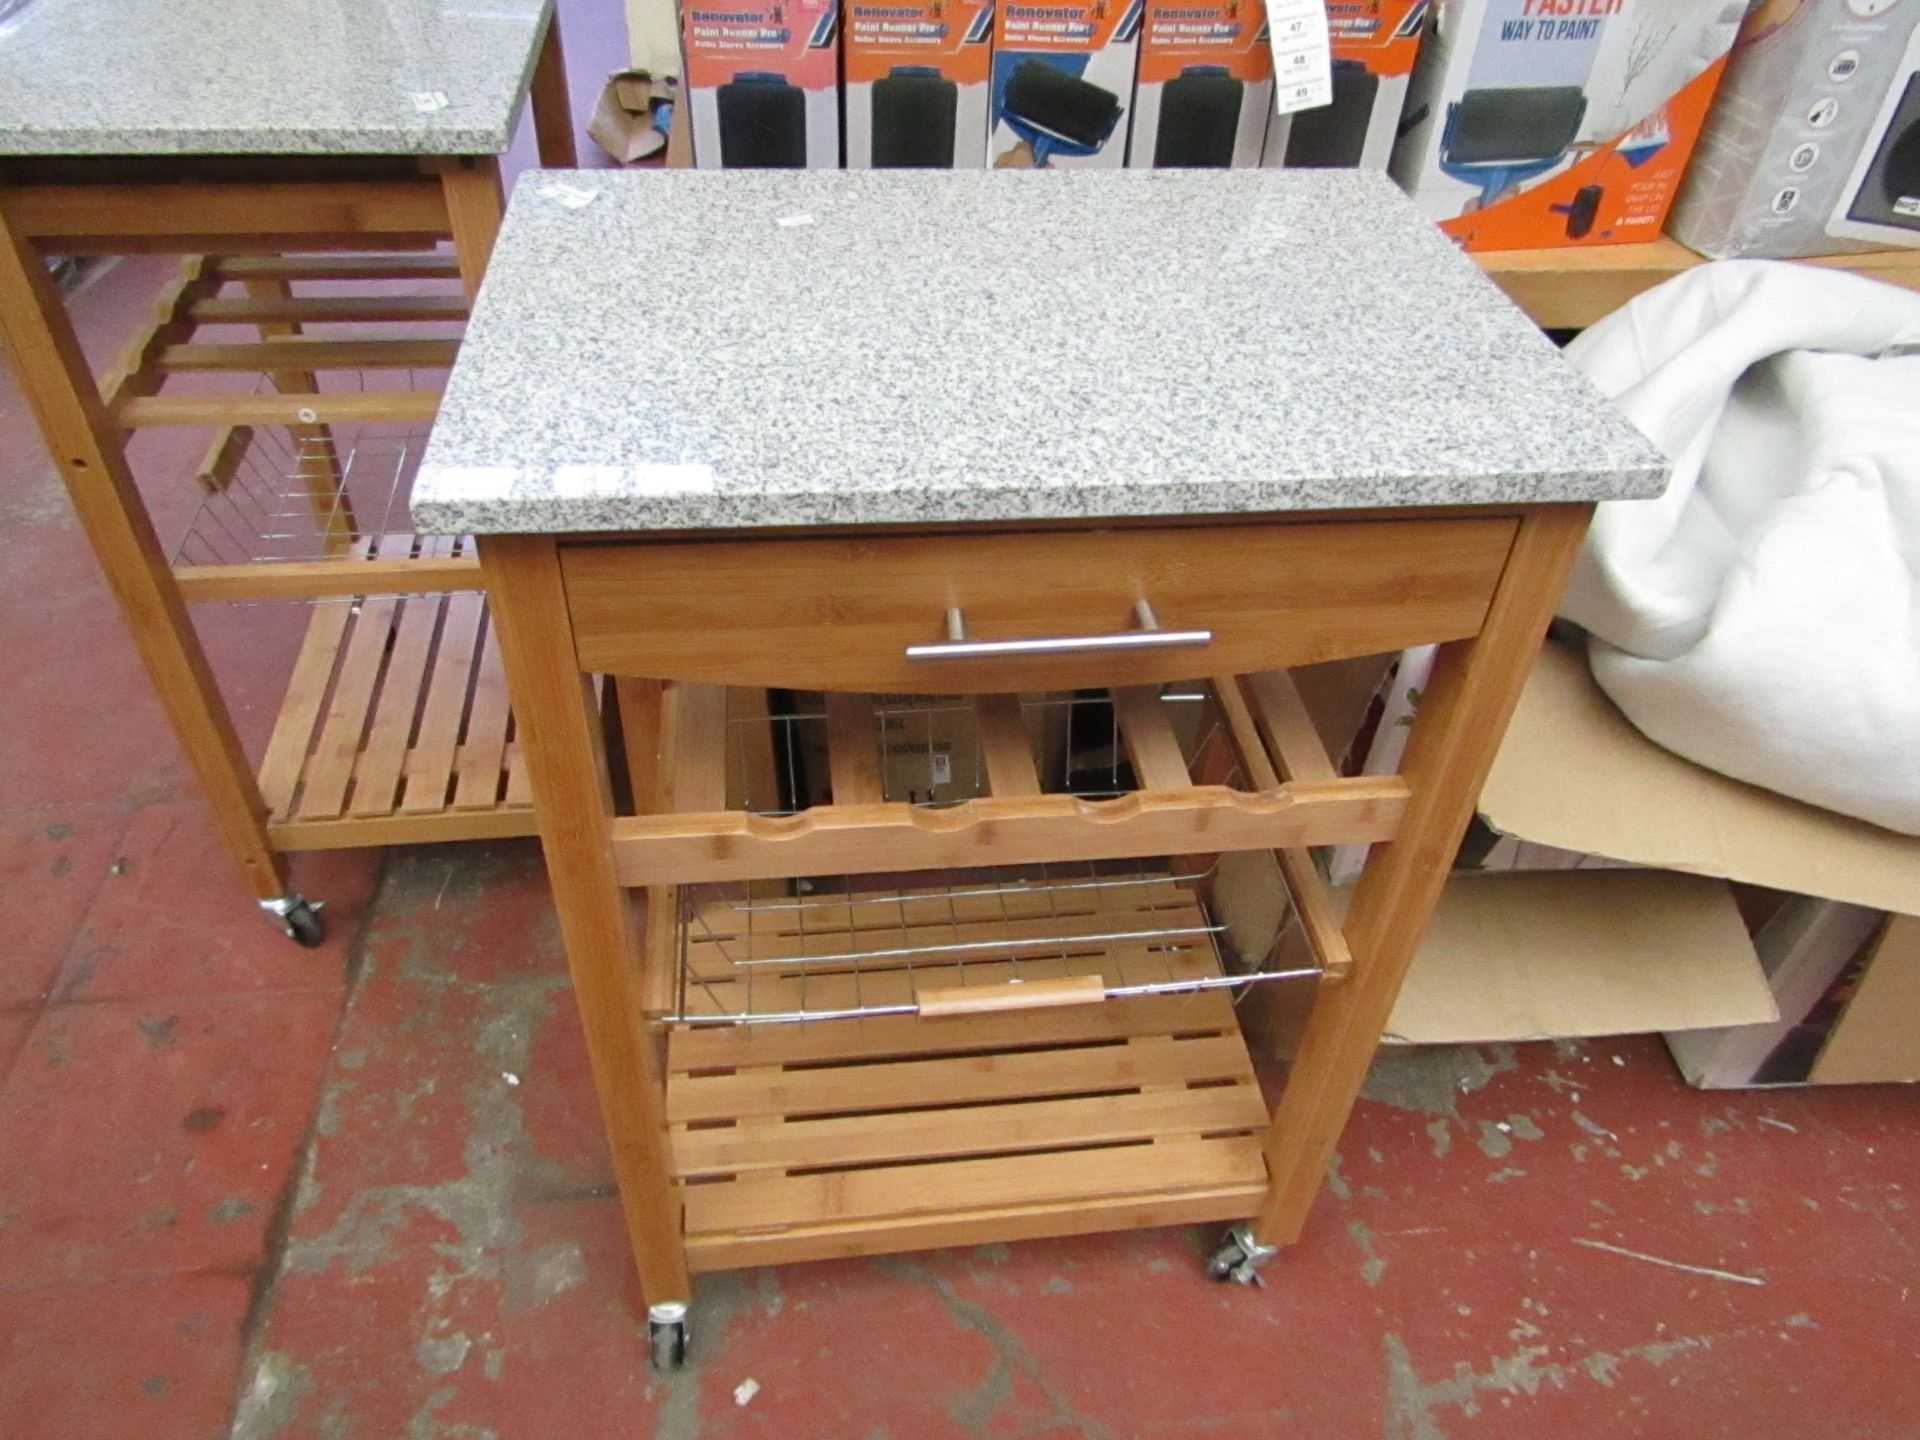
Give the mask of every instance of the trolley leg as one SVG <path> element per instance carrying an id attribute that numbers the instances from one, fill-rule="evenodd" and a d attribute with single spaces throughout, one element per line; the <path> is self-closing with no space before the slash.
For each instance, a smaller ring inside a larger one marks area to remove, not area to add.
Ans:
<path id="1" fill-rule="evenodd" d="M 666 1125 L 663 1066 L 646 1022 L 629 901 L 616 876 L 611 839 L 612 801 L 589 680 L 580 670 L 567 613 L 556 546 L 549 536 L 500 536 L 481 540 L 480 561 L 513 700 L 549 876 L 614 1162 L 629 1238 L 659 1355 L 659 1327 L 684 1356 L 690 1286 Z"/>
<path id="2" fill-rule="evenodd" d="M 530 96 L 539 161 L 544 168 L 576 169 L 578 161 L 557 8 L 551 19 L 538 56 L 531 86 Z"/>
<path id="3" fill-rule="evenodd" d="M 658 813 L 674 808 L 670 786 L 671 762 L 668 752 L 673 725 L 667 713 L 670 692 L 660 681 L 613 676 L 608 689 L 617 717 L 620 749 L 625 761 L 636 813 Z M 663 1013 L 672 1002 L 675 964 L 675 925 L 679 903 L 677 887 L 657 886 L 646 889 L 643 913 L 641 979 L 643 1009 L 650 1015 Z"/>
<path id="4" fill-rule="evenodd" d="M 503 213 L 503 194 L 499 164 L 495 157 L 462 157 L 432 162 L 439 175 L 463 285 L 470 301 L 477 295 L 496 240 Z"/>
<path id="5" fill-rule="evenodd" d="M 0 186 L 0 337 L 153 685 L 212 811 L 218 829 L 257 898 L 272 899 L 288 894 L 287 871 L 266 835 L 266 808 L 125 460 L 123 435 L 107 416 L 69 318 L 34 242 L 12 225 L 5 189 Z"/>
<path id="6" fill-rule="evenodd" d="M 1394 841 L 1374 848 L 1356 887 L 1345 925 L 1355 964 L 1347 982 L 1321 990 L 1269 1131 L 1266 1147 L 1271 1183 L 1257 1216 L 1236 1233 L 1250 1243 L 1240 1263 L 1252 1268 L 1298 1238 L 1436 902 L 1587 525 L 1591 506 L 1544 507 L 1524 517 L 1479 636 L 1442 647 L 1409 736 L 1402 773 L 1412 793 L 1408 810 Z"/>

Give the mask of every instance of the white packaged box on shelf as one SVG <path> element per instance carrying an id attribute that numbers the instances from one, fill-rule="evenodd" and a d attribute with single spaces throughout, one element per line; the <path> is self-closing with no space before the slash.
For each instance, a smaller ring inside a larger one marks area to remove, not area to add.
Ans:
<path id="1" fill-rule="evenodd" d="M 1417 61 L 1390 171 L 1428 215 L 1468 250 L 1507 250 L 1654 240 L 1659 235 L 1745 10 L 1745 0 L 1456 0 L 1438 9 Z"/>
<path id="2" fill-rule="evenodd" d="M 1920 246 L 1920 8 L 1877 0 L 1809 0 L 1791 5 L 1764 3 L 1747 18 L 1671 216 L 1668 232 L 1697 251 L 1719 258 L 1793 258 L 1898 244 Z"/>
<path id="3" fill-rule="evenodd" d="M 1388 168 L 1430 5 L 1428 0 L 1328 0 L 1326 7 L 1332 61 L 1330 103 L 1317 108 L 1269 115 L 1262 165 L 1267 168 Z"/>

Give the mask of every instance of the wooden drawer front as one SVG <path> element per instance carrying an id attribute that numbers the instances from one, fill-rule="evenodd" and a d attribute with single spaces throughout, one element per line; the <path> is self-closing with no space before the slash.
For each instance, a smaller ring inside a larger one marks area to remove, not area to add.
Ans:
<path id="1" fill-rule="evenodd" d="M 1150 683 L 1293 666 L 1470 636 L 1480 627 L 1516 525 L 1510 517 L 848 539 L 581 545 L 562 550 L 562 563 L 581 664 L 589 671 L 748 686 L 956 694 Z M 945 639 L 947 611 L 963 611 L 968 638 L 984 640 L 1113 634 L 1136 628 L 1135 606 L 1145 599 L 1165 630 L 1212 630 L 1210 645 L 911 662 L 906 647 Z"/>

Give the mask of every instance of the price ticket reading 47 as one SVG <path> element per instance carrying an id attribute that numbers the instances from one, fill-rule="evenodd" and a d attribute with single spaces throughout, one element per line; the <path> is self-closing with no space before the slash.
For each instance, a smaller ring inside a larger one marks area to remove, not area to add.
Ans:
<path id="1" fill-rule="evenodd" d="M 1267 10 L 1274 65 L 1274 103 L 1276 114 L 1287 114 L 1329 105 L 1333 98 L 1327 18 L 1323 0 L 1268 0 Z"/>

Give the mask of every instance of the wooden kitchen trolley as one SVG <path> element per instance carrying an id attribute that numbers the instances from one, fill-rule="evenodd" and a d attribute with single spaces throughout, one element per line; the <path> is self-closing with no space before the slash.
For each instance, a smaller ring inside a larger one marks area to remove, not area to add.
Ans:
<path id="1" fill-rule="evenodd" d="M 228 848 L 262 907 L 304 945 L 322 940 L 319 906 L 290 888 L 287 851 L 530 833 L 533 813 L 471 540 L 413 533 L 405 509 L 407 492 L 501 218 L 500 160 L 529 97 L 544 163 L 571 166 L 574 156 L 559 35 L 548 0 L 511 0 L 464 15 L 425 0 L 352 0 L 322 8 L 286 0 L 239 8 L 214 0 L 105 0 L 95 7 L 27 6 L 0 43 L 0 335 L 92 547 Z M 249 763 L 190 617 L 190 602 L 311 602 L 310 619 L 260 766 Z M 179 256 L 147 320 L 96 378 L 47 264 L 51 257 Z M 197 468 L 134 480 L 140 435 L 185 427 L 206 437 Z"/>
<path id="2" fill-rule="evenodd" d="M 1145 599 L 1170 634 L 1207 641 L 914 661 L 848 640 L 826 672 L 872 667 L 873 690 L 825 692 L 817 714 L 783 717 L 782 730 L 813 722 L 826 734 L 828 801 L 786 814 L 726 809 L 731 771 L 765 769 L 765 714 L 729 717 L 729 691 L 703 677 L 720 664 L 749 684 L 810 666 L 811 596 L 791 596 L 787 618 L 759 608 L 749 546 L 484 536 L 481 557 L 531 766 L 534 795 L 662 1364 L 684 1352 L 690 1271 L 1115 1228 L 1252 1217 L 1214 1255 L 1217 1273 L 1240 1276 L 1298 1234 L 1586 522 L 1583 506 L 1424 521 L 1304 519 L 1280 525 L 1127 529 L 1071 538 L 1044 533 L 974 530 L 858 544 L 878 571 L 971 605 L 1029 635 L 1060 595 L 1008 587 L 1019 554 L 1048 558 L 1054 582 L 1120 623 Z M 1214 857 L 1226 849 L 1276 849 L 1324 987 L 1276 1115 L 1267 1116 L 1234 1003 L 1262 974 L 1225 966 L 1206 902 Z M 1399 776 L 1343 778 L 1336 773 L 1286 668 L 1418 638 L 1444 644 Z M 979 798 L 932 806 L 885 791 L 882 753 L 908 703 L 894 683 L 915 664 L 943 698 L 974 712 Z M 762 657 L 655 647 L 670 575 L 704 573 L 766 643 Z M 1047 709 L 1104 706 L 1118 734 L 1112 772 L 1079 777 L 1079 794 L 1046 770 Z M 639 814 L 617 814 L 601 761 L 588 673 L 614 668 Z M 1343 920 L 1312 858 L 1315 846 L 1379 843 Z M 1237 547 L 1285 551 L 1300 564 L 1252 604 L 1239 567 L 1214 563 Z M 835 634 L 886 631 L 897 596 L 866 595 L 831 608 Z M 1318 563 L 1363 542 L 1381 569 L 1357 577 Z M 846 541 L 762 542 L 816 549 L 815 574 L 833 575 Z M 1065 632 L 1059 639 L 1154 637 L 1124 628 Z M 1185 679 L 1215 651 L 1241 670 Z M 622 892 L 644 896 L 636 921 Z"/>
<path id="3" fill-rule="evenodd" d="M 686 1358 L 697 1271 L 1131 1227 L 1229 1221 L 1210 1271 L 1243 1282 L 1300 1232 L 1597 499 L 1658 493 L 1665 463 L 1381 176 L 1331 173 L 831 174 L 595 175 L 586 203 L 561 203 L 530 176 L 517 192 L 412 495 L 416 530 L 473 532 L 659 1365 Z M 1343 775 L 1303 698 L 1299 667 L 1437 644 L 1399 774 Z M 1298 1056 L 1270 1113 L 1240 1028 L 1246 994 L 1285 975 L 1318 994 Z M 1224 909 L 1223 855 L 1271 852 L 1305 945 L 1297 962 L 1236 938 Z M 553 254 L 606 254 L 645 218 L 648 258 L 581 286 L 552 275 Z M 1340 895 L 1323 878 L 1324 849 L 1371 845 L 1359 882 Z M 610 676 L 620 744 L 609 749 L 594 676 Z M 646 352 L 651 387 L 635 391 L 629 359 Z"/>

